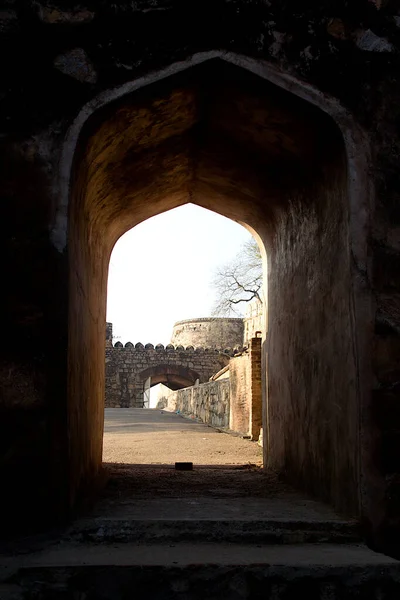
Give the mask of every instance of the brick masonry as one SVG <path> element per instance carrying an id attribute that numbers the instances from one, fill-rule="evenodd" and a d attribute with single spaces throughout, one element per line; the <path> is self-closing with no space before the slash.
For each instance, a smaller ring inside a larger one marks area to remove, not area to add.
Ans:
<path id="1" fill-rule="evenodd" d="M 113 346 L 113 330 L 112 323 L 106 323 L 106 354 L 105 407 L 142 407 L 144 403 L 144 387 L 146 379 L 151 376 L 151 385 L 162 383 L 174 390 L 192 385 L 198 380 L 203 384 L 229 363 L 229 357 L 243 350 L 244 320 L 237 318 L 204 318 L 176 322 L 174 326 L 170 344 L 165 347 L 161 344 L 138 344 L 116 342 Z M 200 346 L 199 342 L 210 343 L 207 347 Z M 253 320 L 249 315 L 247 322 L 251 324 Z M 176 342 L 185 342 L 186 346 Z"/>
<path id="2" fill-rule="evenodd" d="M 165 347 L 159 343 L 155 348 L 152 344 L 144 345 L 140 343 L 134 345 L 129 342 L 123 346 L 119 341 L 113 346 L 111 341 L 112 337 L 112 325 L 107 323 L 107 339 L 105 357 L 106 368 L 105 407 L 144 407 L 144 388 L 146 380 L 150 377 L 152 386 L 162 382 L 173 389 L 177 389 L 193 385 L 198 379 L 200 383 L 208 381 L 211 376 L 229 363 L 230 356 L 219 350 L 169 345 Z"/>
<path id="3" fill-rule="evenodd" d="M 262 410 L 261 387 L 261 338 L 252 338 L 249 347 L 243 353 L 230 359 L 228 370 L 223 369 L 221 374 L 217 373 L 210 382 L 174 391 L 169 390 L 163 386 L 159 398 L 159 406 L 168 408 L 168 410 L 179 411 L 187 415 L 192 415 L 213 426 L 223 427 L 250 437 L 256 441 L 259 437 L 262 425 L 261 420 Z"/>

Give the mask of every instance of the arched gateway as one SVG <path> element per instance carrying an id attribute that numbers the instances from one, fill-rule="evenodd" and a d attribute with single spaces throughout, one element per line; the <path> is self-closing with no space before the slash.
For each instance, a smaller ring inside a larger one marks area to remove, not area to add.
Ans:
<path id="1" fill-rule="evenodd" d="M 145 403 L 144 398 L 145 384 L 150 379 L 149 385 L 153 386 L 161 383 L 174 390 L 194 385 L 197 379 L 201 383 L 208 381 L 210 377 L 228 364 L 230 355 L 221 350 L 186 347 L 169 345 L 165 347 L 160 344 L 155 347 L 151 344 L 143 345 L 139 343 L 135 345 L 129 343 L 117 345 L 106 348 L 105 397 L 105 407 L 131 407 L 142 408 Z"/>
<path id="2" fill-rule="evenodd" d="M 2 89 L 1 164 L 4 281 L 14 282 L 4 288 L 1 420 L 3 501 L 23 514 L 59 517 L 77 505 L 86 491 L 92 493 L 101 472 L 104 395 L 104 352 L 107 269 L 113 245 L 125 231 L 146 219 L 190 201 L 244 224 L 258 236 L 268 277 L 268 342 L 263 338 L 262 376 L 263 392 L 264 463 L 282 473 L 293 484 L 330 503 L 342 512 L 360 517 L 376 541 L 399 537 L 400 526 L 399 342 L 400 247 L 399 239 L 399 52 L 398 3 L 369 0 L 342 3 L 250 2 L 190 3 L 190 11 L 181 2 L 161 7 L 152 3 L 91 3 L 91 9 L 68 13 L 65 2 L 13 3 L 0 15 L 5 64 Z M 12 511 L 2 510 L 6 521 Z"/>
<path id="3" fill-rule="evenodd" d="M 69 373 L 69 410 L 75 414 L 84 409 L 94 417 L 90 422 L 83 420 L 69 432 L 71 498 L 101 465 L 104 382 L 103 361 L 107 267 L 113 245 L 124 232 L 147 218 L 190 201 L 244 224 L 258 238 L 267 272 L 266 256 L 268 252 L 268 354 L 265 343 L 262 376 L 264 393 L 265 462 L 308 491 L 317 494 L 344 512 L 360 512 L 360 404 L 366 382 L 358 378 L 366 349 L 358 344 L 365 334 L 362 324 L 369 315 L 365 302 L 358 301 L 359 278 L 355 277 L 351 257 L 356 252 L 358 263 L 365 260 L 359 215 L 368 198 L 361 196 L 360 181 L 352 175 L 362 165 L 361 154 L 354 156 L 357 133 L 350 128 L 348 119 L 336 104 L 291 82 L 289 94 L 287 80 L 253 62 L 223 55 L 197 57 L 197 65 L 181 65 L 137 86 L 116 91 L 78 117 L 65 153 L 71 167 L 68 252 L 70 268 Z"/>

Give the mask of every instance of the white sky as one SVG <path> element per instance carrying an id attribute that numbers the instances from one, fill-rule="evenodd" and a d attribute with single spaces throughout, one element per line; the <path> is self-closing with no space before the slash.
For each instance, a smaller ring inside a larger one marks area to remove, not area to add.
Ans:
<path id="1" fill-rule="evenodd" d="M 113 333 L 120 342 L 169 344 L 174 323 L 178 320 L 210 316 L 214 300 L 214 292 L 211 285 L 215 268 L 228 262 L 234 257 L 243 243 L 251 238 L 251 234 L 240 225 L 215 213 L 191 204 L 186 205 L 149 219 L 135 227 L 119 239 L 114 248 L 110 261 L 108 283 L 107 320 L 113 323 Z"/>

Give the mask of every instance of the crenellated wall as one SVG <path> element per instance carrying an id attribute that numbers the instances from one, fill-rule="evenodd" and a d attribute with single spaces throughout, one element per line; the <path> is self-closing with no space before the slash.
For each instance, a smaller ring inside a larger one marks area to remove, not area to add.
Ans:
<path id="1" fill-rule="evenodd" d="M 112 340 L 113 342 L 113 327 L 112 323 L 108 322 L 106 322 L 106 348 L 111 348 L 113 345 Z"/>
<path id="2" fill-rule="evenodd" d="M 173 389 L 177 389 L 192 385 L 198 380 L 205 383 L 215 373 L 228 364 L 230 356 L 234 351 L 225 352 L 220 350 L 168 345 L 165 347 L 161 344 L 155 345 L 138 343 L 134 346 L 130 341 L 123 346 L 119 341 L 113 347 L 111 342 L 107 341 L 105 355 L 106 370 L 105 389 L 105 407 L 143 407 L 144 399 L 144 387 L 147 379 L 151 377 L 151 386 L 162 383 Z M 112 324 L 107 323 L 107 334 L 112 336 Z"/>

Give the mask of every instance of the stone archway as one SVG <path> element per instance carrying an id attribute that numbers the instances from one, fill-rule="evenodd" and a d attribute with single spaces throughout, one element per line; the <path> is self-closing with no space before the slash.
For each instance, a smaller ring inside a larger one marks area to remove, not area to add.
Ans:
<path id="1" fill-rule="evenodd" d="M 193 385 L 200 376 L 196 371 L 187 367 L 167 364 L 160 364 L 156 366 L 147 368 L 139 374 L 138 378 L 142 383 L 150 377 L 152 381 L 152 385 L 156 385 L 162 383 L 174 389 L 178 389 Z"/>
<path id="2" fill-rule="evenodd" d="M 160 364 L 149 368 L 148 368 L 138 374 L 134 392 L 135 406 L 140 406 L 143 396 L 145 383 L 149 378 L 151 381 L 151 387 L 152 387 L 161 383 L 173 390 L 175 390 L 194 385 L 199 378 L 199 374 L 188 367 L 168 364 Z"/>
<path id="3" fill-rule="evenodd" d="M 310 103 L 266 81 L 268 70 L 260 77 L 263 68 L 256 63 L 233 66 L 218 58 L 174 75 L 171 70 L 157 81 L 132 93 L 127 89 L 87 119 L 80 131 L 75 152 L 69 211 L 70 303 L 69 370 L 70 453 L 71 503 L 84 482 L 95 477 L 101 465 L 103 381 L 101 376 L 104 345 L 106 282 L 108 262 L 113 245 L 124 232 L 147 218 L 190 201 L 234 219 L 254 231 L 268 259 L 269 336 L 268 351 L 264 342 L 263 376 L 264 398 L 265 456 L 267 464 L 285 473 L 292 482 L 334 504 L 340 511 L 360 513 L 360 409 L 365 388 L 370 384 L 360 377 L 368 358 L 364 346 L 367 328 L 359 326 L 370 316 L 361 283 L 355 278 L 350 253 L 357 257 L 357 269 L 365 258 L 365 224 L 354 226 L 354 212 L 361 210 L 361 186 L 350 133 L 345 141 L 333 119 Z M 312 89 L 302 95 L 314 96 Z"/>
<path id="4" fill-rule="evenodd" d="M 164 379 L 156 382 L 170 383 L 176 386 L 175 389 L 193 385 L 197 378 L 201 382 L 208 381 L 210 377 L 228 364 L 230 355 L 215 349 L 210 349 L 176 346 L 169 345 L 165 348 L 160 344 L 155 347 L 149 343 L 145 345 L 138 343 L 134 346 L 128 342 L 124 347 L 118 342 L 113 348 L 112 343 L 106 350 L 105 407 L 143 407 L 143 390 L 144 382 L 150 377 L 154 378 L 153 386 L 158 378 Z"/>

